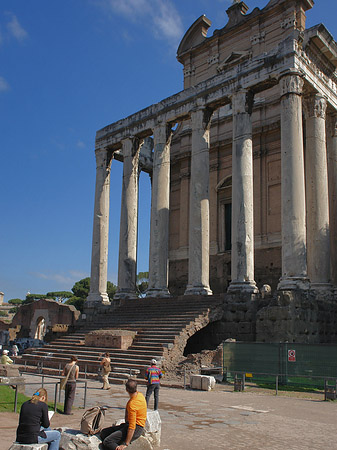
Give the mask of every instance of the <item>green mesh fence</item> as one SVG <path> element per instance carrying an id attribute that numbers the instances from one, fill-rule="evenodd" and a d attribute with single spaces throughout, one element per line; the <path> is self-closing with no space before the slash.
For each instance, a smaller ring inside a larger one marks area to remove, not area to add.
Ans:
<path id="1" fill-rule="evenodd" d="M 282 343 L 269 344 L 263 343 L 254 343 L 232 342 L 223 344 L 223 366 L 224 372 L 228 379 L 233 379 L 236 373 L 245 373 L 247 381 L 251 380 L 256 382 L 260 381 L 269 382 L 275 382 L 275 375 L 279 375 L 279 381 L 283 384 L 296 384 L 321 387 L 324 385 L 324 378 L 337 378 L 337 345 L 329 344 L 304 344 Z"/>

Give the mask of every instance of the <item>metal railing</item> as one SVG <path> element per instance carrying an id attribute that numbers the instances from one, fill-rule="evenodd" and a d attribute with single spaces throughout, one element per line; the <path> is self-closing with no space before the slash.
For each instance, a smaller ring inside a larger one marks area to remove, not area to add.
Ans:
<path id="1" fill-rule="evenodd" d="M 247 373 L 253 378 L 255 376 L 265 376 L 275 378 L 275 395 L 278 395 L 280 381 L 281 380 L 290 375 L 284 374 L 275 374 L 255 372 L 248 372 L 247 371 L 243 372 L 233 371 L 234 377 L 234 386 L 236 382 L 238 385 L 240 380 L 242 385 L 242 390 L 244 390 L 247 382 L 247 376 L 246 378 Z M 328 399 L 327 393 L 329 389 L 335 389 L 335 394 L 337 391 L 337 377 L 312 376 L 304 375 L 291 375 L 291 378 L 295 378 L 315 380 L 320 380 L 324 382 L 324 400 Z M 329 381 L 333 381 L 334 385 L 332 386 L 328 384 Z M 224 373 L 224 378 L 228 379 L 227 373 Z M 256 382 L 261 380 L 254 380 L 255 385 Z M 296 387 L 300 387 L 297 384 Z M 241 379 L 239 378 L 241 375 Z"/>
<path id="2" fill-rule="evenodd" d="M 14 383 L 12 382 L 4 383 L 0 383 L 0 385 L 10 386 L 14 386 L 15 393 L 14 404 L 14 412 L 17 412 L 17 408 L 18 386 L 38 385 L 42 387 L 43 389 L 45 385 L 55 385 L 54 394 L 54 413 L 57 409 L 57 400 L 60 404 L 61 397 L 61 393 L 59 377 L 54 376 L 50 375 L 47 375 L 25 372 L 28 375 L 41 377 L 41 382 L 19 382 Z M 87 390 L 88 388 L 86 380 L 80 380 L 76 380 L 76 384 L 84 383 L 84 389 L 83 408 L 86 409 L 87 397 Z M 45 382 L 45 378 L 58 379 L 58 381 L 54 382 Z"/>

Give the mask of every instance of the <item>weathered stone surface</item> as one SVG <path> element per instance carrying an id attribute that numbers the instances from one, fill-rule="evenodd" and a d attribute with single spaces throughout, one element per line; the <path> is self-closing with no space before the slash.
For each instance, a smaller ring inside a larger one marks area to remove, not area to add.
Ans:
<path id="1" fill-rule="evenodd" d="M 8 449 L 11 450 L 48 450 L 48 444 L 23 444 L 15 443 Z"/>
<path id="2" fill-rule="evenodd" d="M 127 330 L 97 330 L 89 333 L 85 335 L 85 345 L 89 346 L 98 347 L 110 347 L 124 350 L 128 349 L 131 345 L 136 334 L 136 332 Z"/>
<path id="3" fill-rule="evenodd" d="M 66 428 L 62 428 L 58 430 L 61 432 L 60 449 L 67 450 L 98 450 L 101 440 L 98 436 L 88 436 L 82 433 L 78 430 L 70 429 Z"/>
<path id="4" fill-rule="evenodd" d="M 14 364 L 0 364 L 0 377 L 19 377 L 20 375 L 19 370 L 19 366 L 18 366 Z"/>
<path id="5" fill-rule="evenodd" d="M 161 419 L 158 411 L 148 411 L 147 414 L 147 418 L 145 428 L 145 438 L 151 443 L 153 447 L 159 447 L 160 445 L 161 433 Z"/>
<path id="6" fill-rule="evenodd" d="M 190 385 L 191 389 L 205 390 L 206 391 L 213 389 L 215 385 L 215 379 L 213 376 L 199 375 L 191 375 L 190 380 Z"/>

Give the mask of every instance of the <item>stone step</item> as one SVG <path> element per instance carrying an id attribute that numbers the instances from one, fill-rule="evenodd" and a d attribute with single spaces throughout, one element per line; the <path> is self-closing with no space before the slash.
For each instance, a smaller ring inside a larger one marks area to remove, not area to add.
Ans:
<path id="1" fill-rule="evenodd" d="M 86 355 L 86 356 L 98 359 L 102 353 L 109 352 L 112 358 L 117 357 L 126 357 L 131 356 L 135 358 L 150 358 L 152 353 L 149 351 L 145 351 L 143 352 L 135 350 L 124 350 L 105 348 L 101 348 L 97 349 L 92 347 L 80 347 L 76 351 L 76 356 Z M 53 353 L 52 349 L 34 349 L 34 354 L 43 356 L 47 356 L 51 353 L 50 357 L 56 354 L 62 354 L 70 356 L 75 352 L 72 346 L 69 346 L 69 349 L 59 346 Z M 29 354 L 28 352 L 24 354 Z"/>
<path id="2" fill-rule="evenodd" d="M 27 366 L 23 365 L 19 367 L 20 372 L 25 373 L 25 372 L 42 374 L 59 378 L 61 376 L 59 370 L 56 368 L 43 367 L 42 371 L 34 366 L 25 365 Z M 130 372 L 111 372 L 111 375 L 109 377 L 109 383 L 114 384 L 122 384 L 130 377 Z M 90 380 L 98 379 L 98 375 L 97 371 L 95 372 L 87 372 L 87 373 L 80 371 L 79 376 L 79 380 L 92 379 Z M 137 378 L 137 376 L 134 372 L 131 376 L 137 379 L 137 384 L 146 384 L 146 381 L 141 378 Z"/>

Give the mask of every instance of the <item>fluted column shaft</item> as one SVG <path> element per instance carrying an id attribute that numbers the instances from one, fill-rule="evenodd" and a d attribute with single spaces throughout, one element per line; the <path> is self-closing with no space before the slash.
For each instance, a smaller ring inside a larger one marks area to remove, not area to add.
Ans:
<path id="1" fill-rule="evenodd" d="M 112 155 L 107 149 L 96 150 L 95 154 L 96 158 L 96 178 L 93 233 L 92 249 L 91 268 L 90 291 L 87 300 L 88 303 L 109 303 L 109 298 L 107 292 L 107 275 L 108 253 L 109 214 L 110 180 L 110 171 Z"/>
<path id="2" fill-rule="evenodd" d="M 123 161 L 123 177 L 121 207 L 120 229 L 119 252 L 118 281 L 118 289 L 114 298 L 136 298 L 137 252 L 137 236 L 138 214 L 138 193 L 139 171 L 139 141 L 136 137 L 135 139 L 128 138 L 122 141 Z"/>
<path id="3" fill-rule="evenodd" d="M 169 207 L 170 185 L 170 158 L 171 128 L 164 122 L 157 125 L 154 129 L 154 154 L 152 184 L 151 214 L 150 235 L 149 286 L 145 296 L 149 297 L 166 297 L 170 296 L 168 288 L 169 237 Z"/>
<path id="4" fill-rule="evenodd" d="M 252 292 L 257 292 L 257 288 L 254 279 L 254 226 L 253 203 L 253 173 L 252 130 L 251 115 L 253 104 L 253 96 L 248 92 L 243 90 L 232 95 L 233 123 L 232 169 L 232 240 L 231 263 L 232 280 L 229 286 L 228 291 L 242 290 Z"/>
<path id="5" fill-rule="evenodd" d="M 327 144 L 328 166 L 328 175 L 329 197 L 330 241 L 331 251 L 330 253 L 331 257 L 331 281 L 336 288 L 337 286 L 337 112 L 335 115 L 329 117 L 328 126 Z"/>
<path id="6" fill-rule="evenodd" d="M 282 275 L 277 289 L 286 290 L 300 288 L 306 290 L 309 286 L 307 276 L 306 251 L 305 192 L 302 111 L 302 95 L 303 80 L 297 73 L 284 75 L 280 80 L 281 96 L 281 188 L 282 242 Z"/>
<path id="7" fill-rule="evenodd" d="M 306 208 L 307 212 L 306 216 L 307 224 L 307 262 L 308 276 L 310 280 L 312 288 L 330 288 L 330 249 L 329 226 L 328 184 L 327 161 L 326 134 L 326 114 L 327 102 L 322 96 L 315 94 L 305 99 L 306 135 L 305 168 L 306 172 Z"/>
<path id="8" fill-rule="evenodd" d="M 211 111 L 205 108 L 200 108 L 191 112 L 192 134 L 191 165 L 190 192 L 189 219 L 189 264 L 188 285 L 184 295 L 208 295 L 212 294 L 209 285 L 209 132 L 211 115 Z"/>

